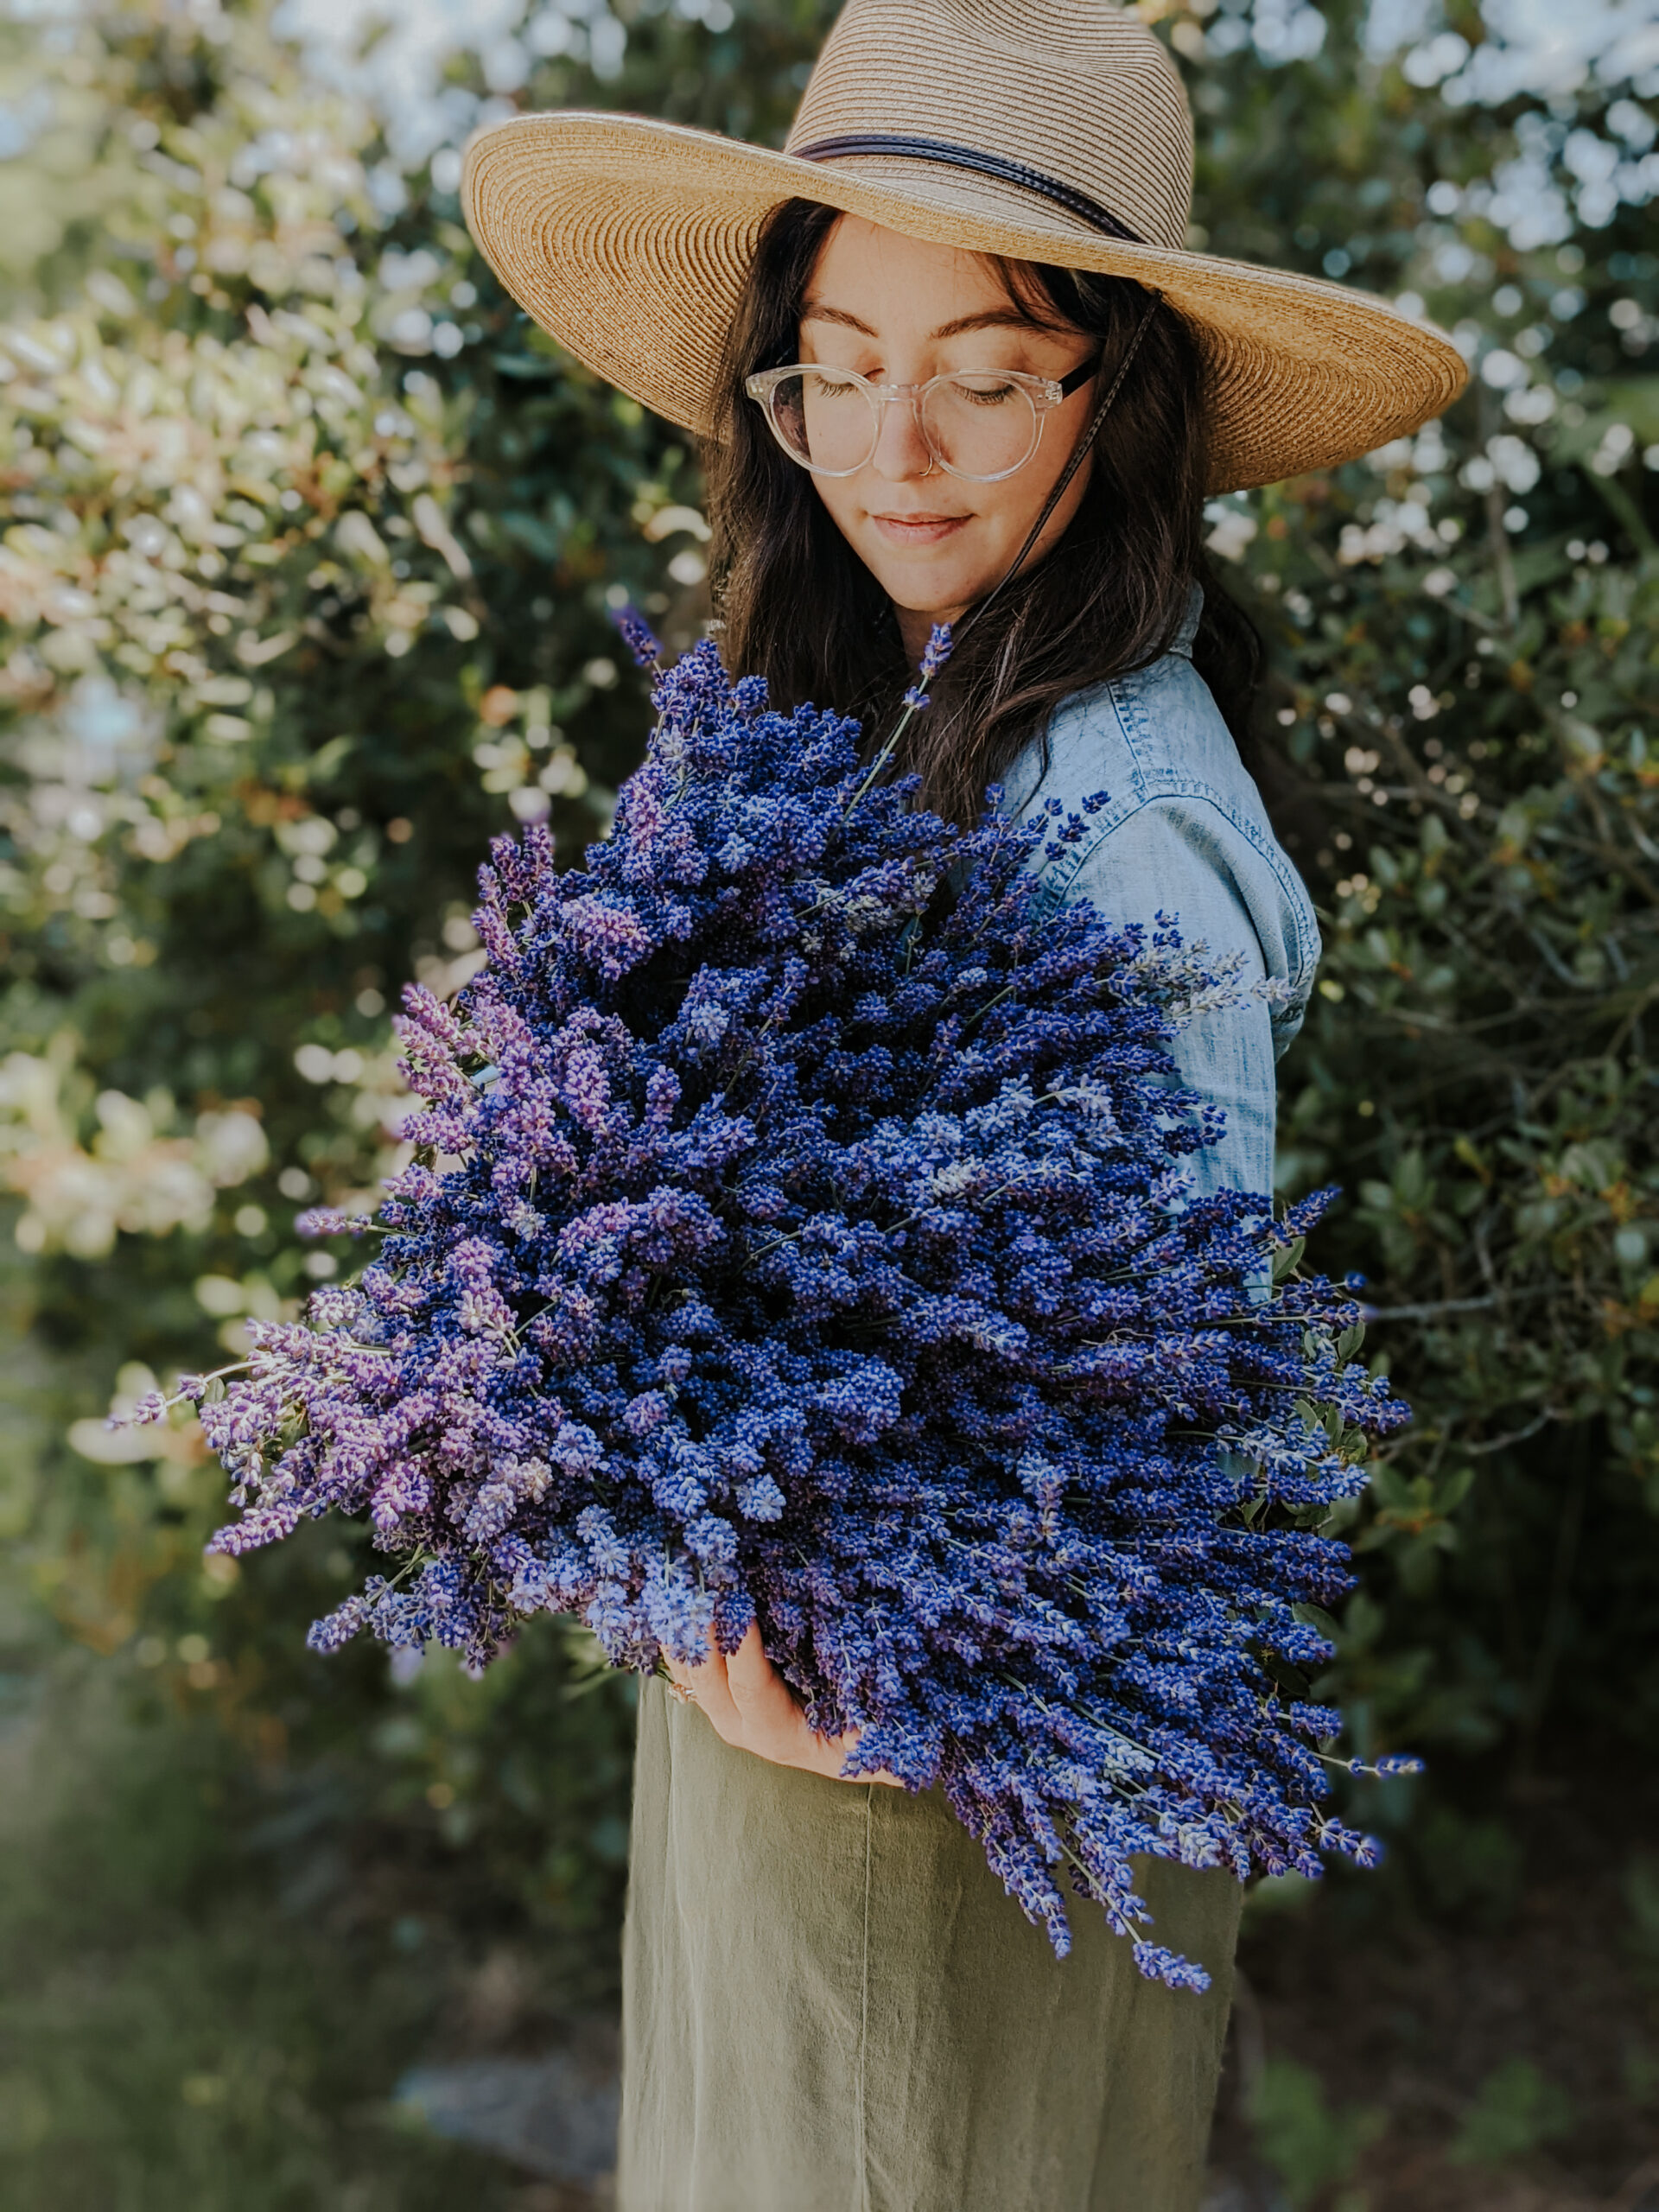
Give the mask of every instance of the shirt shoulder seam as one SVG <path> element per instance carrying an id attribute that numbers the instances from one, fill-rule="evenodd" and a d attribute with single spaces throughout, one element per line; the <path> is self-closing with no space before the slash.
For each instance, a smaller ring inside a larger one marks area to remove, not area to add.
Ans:
<path id="1" fill-rule="evenodd" d="M 1144 790 L 1131 804 L 1108 806 L 1093 836 L 1056 855 L 1040 871 L 1039 881 L 1061 901 L 1082 869 L 1115 833 L 1136 817 L 1169 798 L 1189 799 L 1208 804 L 1249 844 L 1255 854 L 1268 866 L 1281 893 L 1296 914 L 1298 960 L 1293 980 L 1312 979 L 1319 957 L 1306 939 L 1302 918 L 1313 922 L 1312 904 L 1287 856 L 1255 824 L 1240 816 L 1216 788 L 1201 779 L 1177 777 L 1172 773 L 1156 779 L 1159 788 Z M 1316 922 L 1312 933 L 1314 944 L 1318 942 Z"/>

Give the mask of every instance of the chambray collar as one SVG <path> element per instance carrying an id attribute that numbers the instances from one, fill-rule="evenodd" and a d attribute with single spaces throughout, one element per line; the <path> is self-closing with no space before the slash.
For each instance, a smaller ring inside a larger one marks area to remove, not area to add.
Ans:
<path id="1" fill-rule="evenodd" d="M 1203 613 L 1204 595 L 1201 587 L 1195 582 L 1189 587 L 1185 607 L 1180 624 L 1168 647 L 1169 652 L 1179 654 L 1191 661 L 1193 656 L 1193 647 Z"/>

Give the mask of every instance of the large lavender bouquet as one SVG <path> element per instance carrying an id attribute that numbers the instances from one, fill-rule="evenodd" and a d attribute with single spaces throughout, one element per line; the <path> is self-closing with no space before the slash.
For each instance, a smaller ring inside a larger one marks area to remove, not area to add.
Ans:
<path id="1" fill-rule="evenodd" d="M 1234 1870 L 1319 1872 L 1319 1852 L 1370 1847 L 1319 1808 L 1338 1715 L 1294 1694 L 1332 1648 L 1312 1620 L 1351 1586 L 1345 1549 L 1316 1530 L 1399 1409 L 1351 1354 L 1358 1308 L 1294 1263 L 1319 1198 L 1277 1219 L 1262 1196 L 1195 1196 L 1181 1163 L 1218 1134 L 1213 1114 L 1173 1086 L 1172 1025 L 1219 994 L 1169 927 L 1113 931 L 1084 903 L 1045 913 L 1027 865 L 1043 840 L 1081 836 L 1078 819 L 955 832 L 915 805 L 913 784 L 860 769 L 857 725 L 809 708 L 785 718 L 700 645 L 658 683 L 658 725 L 607 841 L 561 874 L 544 830 L 496 842 L 475 920 L 489 963 L 451 1007 L 412 988 L 403 1024 L 416 1154 L 379 1212 L 380 1250 L 356 1283 L 316 1292 L 303 1323 L 255 1324 L 247 1374 L 194 1392 L 242 1514 L 214 1545 L 242 1553 L 331 1510 L 365 1517 L 395 1562 L 311 1631 L 323 1651 L 365 1630 L 397 1645 L 435 1638 L 482 1668 L 526 1615 L 579 1611 L 619 1668 L 734 1649 L 752 1622 L 817 1731 L 862 1731 L 849 1768 L 940 1787 L 1010 1891 L 1063 1955 L 1070 1940 L 1059 1878 L 1100 1904 L 1152 1976 L 1201 1986 L 1202 1971 L 1147 1940 L 1128 1859 L 1138 1851 Z"/>

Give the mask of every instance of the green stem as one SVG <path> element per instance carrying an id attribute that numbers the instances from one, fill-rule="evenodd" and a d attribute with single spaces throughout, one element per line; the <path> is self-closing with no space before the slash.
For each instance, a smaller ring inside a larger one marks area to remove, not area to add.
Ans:
<path id="1" fill-rule="evenodd" d="M 865 776 L 843 813 L 842 821 L 847 819 L 875 780 L 918 711 L 915 708 L 906 704 L 893 729 L 879 751 Z"/>

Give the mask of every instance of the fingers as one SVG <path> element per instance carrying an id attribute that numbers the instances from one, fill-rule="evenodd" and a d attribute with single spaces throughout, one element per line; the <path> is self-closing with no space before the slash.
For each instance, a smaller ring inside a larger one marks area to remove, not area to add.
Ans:
<path id="1" fill-rule="evenodd" d="M 758 1625 L 752 1624 L 735 1652 L 722 1656 L 709 1632 L 707 1661 L 694 1666 L 664 1656 L 669 1675 L 703 1711 L 723 1741 L 773 1763 L 855 1783 L 875 1782 L 899 1789 L 905 1785 L 886 1770 L 844 1777 L 842 1767 L 859 1739 L 855 1730 L 832 1738 L 814 1732 L 785 1680 L 767 1657 Z"/>
<path id="2" fill-rule="evenodd" d="M 672 1658 L 665 1661 L 671 1677 L 701 1707 L 723 1741 L 774 1763 L 835 1776 L 839 1772 L 842 1752 L 813 1732 L 783 1678 L 767 1659 L 758 1625 L 751 1624 L 735 1653 L 722 1656 L 709 1633 L 707 1661 L 694 1667 Z"/>
<path id="3" fill-rule="evenodd" d="M 692 1668 L 672 1662 L 679 1677 L 723 1739 L 739 1746 L 743 1741 L 743 1725 L 739 1709 L 734 1701 L 728 1681 L 728 1661 L 719 1650 L 711 1630 L 707 1639 L 708 1659 Z"/>
<path id="4" fill-rule="evenodd" d="M 758 1627 L 753 1625 L 727 1664 L 730 1693 L 744 1723 L 744 1745 L 772 1761 L 841 1780 L 843 1763 L 858 1739 L 854 1731 L 832 1738 L 817 1733 L 812 1728 L 784 1679 L 766 1656 Z M 893 1779 L 885 1776 L 851 1777 L 851 1780 Z"/>
<path id="5" fill-rule="evenodd" d="M 766 1656 L 758 1625 L 752 1624 L 740 1645 L 726 1663 L 728 1692 L 747 1727 L 758 1740 L 791 1743 L 799 1735 L 810 1736 L 811 1732 L 786 1683 Z"/>

